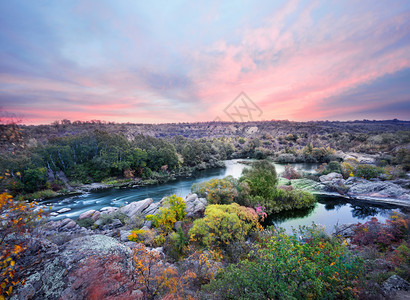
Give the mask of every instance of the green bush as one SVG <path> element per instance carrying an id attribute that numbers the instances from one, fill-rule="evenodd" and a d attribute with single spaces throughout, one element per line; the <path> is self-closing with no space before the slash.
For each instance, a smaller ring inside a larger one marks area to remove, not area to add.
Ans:
<path id="1" fill-rule="evenodd" d="M 152 221 L 154 226 L 160 229 L 164 234 L 172 230 L 173 225 L 176 221 L 180 221 L 184 219 L 185 215 L 185 210 L 186 204 L 182 197 L 177 197 L 174 193 L 174 195 L 167 197 L 164 201 L 163 205 L 159 208 L 159 212 L 154 215 L 147 215 L 145 219 Z"/>
<path id="2" fill-rule="evenodd" d="M 258 196 L 267 199 L 271 198 L 275 191 L 278 180 L 276 170 L 273 164 L 266 160 L 260 160 L 253 163 L 251 168 L 245 168 L 240 179 L 241 182 L 245 182 L 249 187 L 250 196 Z"/>
<path id="3" fill-rule="evenodd" d="M 91 228 L 94 223 L 94 221 L 90 218 L 85 218 L 80 220 L 79 221 L 78 219 L 76 223 L 80 226 L 86 228 Z"/>
<path id="4" fill-rule="evenodd" d="M 221 248 L 225 247 L 231 243 L 237 241 L 244 241 L 251 232 L 256 230 L 261 227 L 258 221 L 259 218 L 254 209 L 241 206 L 235 203 L 228 205 L 209 205 L 206 209 L 204 218 L 195 220 L 193 226 L 189 231 L 190 239 L 201 246 L 207 248 Z"/>
<path id="5" fill-rule="evenodd" d="M 282 232 L 272 234 L 259 245 L 259 250 L 250 253 L 249 259 L 243 261 L 235 265 L 231 265 L 225 270 L 217 275 L 216 279 L 204 288 L 207 292 L 211 292 L 223 299 L 350 299 L 358 296 L 358 285 L 363 274 L 363 264 L 362 260 L 354 256 L 336 239 L 328 236 L 321 230 L 316 227 L 302 229 L 298 234 L 287 235 Z"/>
<path id="6" fill-rule="evenodd" d="M 361 177 L 368 180 L 373 178 L 377 178 L 379 175 L 383 173 L 383 171 L 381 168 L 371 165 L 361 164 L 356 167 L 354 171 L 354 175 L 357 177 Z"/>
<path id="7" fill-rule="evenodd" d="M 275 190 L 271 198 L 267 199 L 259 196 L 252 196 L 248 199 L 252 207 L 262 206 L 265 207 L 265 211 L 268 215 L 273 213 L 277 213 L 288 210 L 306 208 L 314 206 L 316 202 L 315 196 L 310 193 L 306 191 L 300 190 L 293 190 L 275 189 Z"/>
<path id="8" fill-rule="evenodd" d="M 120 220 L 123 224 L 127 223 L 129 219 L 127 215 L 118 210 L 110 214 L 106 213 L 101 213 L 98 222 L 100 225 L 101 226 L 107 225 L 112 223 L 114 219 L 116 219 Z"/>
<path id="9" fill-rule="evenodd" d="M 191 192 L 198 194 L 199 197 L 206 197 L 209 204 L 229 204 L 233 202 L 238 195 L 238 192 L 236 188 L 238 184 L 237 180 L 232 177 L 233 176 L 229 176 L 222 179 L 213 179 L 200 183 L 194 183 L 191 188 Z"/>

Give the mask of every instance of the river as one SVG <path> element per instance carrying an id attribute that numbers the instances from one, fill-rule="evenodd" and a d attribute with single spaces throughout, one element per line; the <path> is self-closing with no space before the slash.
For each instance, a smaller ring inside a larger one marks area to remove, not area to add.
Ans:
<path id="1" fill-rule="evenodd" d="M 227 168 L 205 170 L 196 173 L 194 178 L 179 179 L 171 182 L 143 187 L 118 189 L 114 188 L 96 192 L 89 193 L 77 196 L 55 198 L 43 201 L 42 204 L 51 205 L 51 211 L 55 212 L 63 208 L 70 208 L 70 211 L 50 218 L 54 220 L 68 217 L 75 219 L 82 213 L 88 210 L 93 209 L 98 210 L 107 206 L 112 206 L 119 207 L 134 201 L 138 201 L 147 198 L 153 198 L 154 202 L 160 201 L 164 196 L 175 194 L 184 197 L 189 194 L 192 184 L 208 180 L 212 178 L 221 178 L 230 175 L 236 178 L 240 177 L 242 170 L 247 166 L 239 162 L 244 160 L 230 160 L 225 162 Z M 347 201 L 341 197 L 322 196 L 318 196 L 318 203 L 312 209 L 277 215 L 270 218 L 267 223 L 283 227 L 288 231 L 293 227 L 297 228 L 300 225 L 310 225 L 314 222 L 325 226 L 327 231 L 331 231 L 336 224 L 365 222 L 373 217 L 377 217 L 380 221 L 384 221 L 395 208 L 393 206 L 368 204 L 357 201 Z M 300 163 L 291 165 L 306 172 L 313 172 L 317 168 L 317 164 Z M 278 174 L 282 173 L 285 165 L 275 164 Z"/>

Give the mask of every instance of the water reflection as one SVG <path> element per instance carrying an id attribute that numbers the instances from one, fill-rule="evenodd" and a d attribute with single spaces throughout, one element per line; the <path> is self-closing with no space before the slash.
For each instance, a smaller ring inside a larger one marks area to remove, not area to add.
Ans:
<path id="1" fill-rule="evenodd" d="M 365 222 L 374 217 L 378 218 L 379 221 L 384 222 L 395 208 L 394 206 L 388 205 L 369 204 L 357 201 L 349 201 L 345 199 L 332 196 L 318 196 L 318 202 L 314 208 L 303 210 L 299 210 L 292 212 L 284 212 L 278 215 L 271 216 L 265 223 L 265 225 L 271 225 L 283 227 L 286 231 L 291 232 L 293 228 L 297 228 L 300 226 L 308 226 L 313 223 L 324 225 L 327 232 L 331 232 L 336 224 Z"/>

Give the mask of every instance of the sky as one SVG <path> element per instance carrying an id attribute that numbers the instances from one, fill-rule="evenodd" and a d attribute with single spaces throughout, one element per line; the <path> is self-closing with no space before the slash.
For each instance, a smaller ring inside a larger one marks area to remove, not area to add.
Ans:
<path id="1" fill-rule="evenodd" d="M 56 120 L 98 120 L 139 123 L 163 123 L 210 121 L 285 120 L 301 121 L 318 120 L 394 119 L 410 120 L 410 1 L 391 0 L 296 1 L 144 1 L 126 0 L 116 1 L 35 0 L 2 0 L 0 4 L 0 108 L 3 119 L 13 115 L 27 124 L 48 124 Z"/>

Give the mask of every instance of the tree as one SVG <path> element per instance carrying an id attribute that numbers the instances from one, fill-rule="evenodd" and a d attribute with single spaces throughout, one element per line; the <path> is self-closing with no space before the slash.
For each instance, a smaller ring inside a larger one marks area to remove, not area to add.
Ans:
<path id="1" fill-rule="evenodd" d="M 250 196 L 257 196 L 261 197 L 265 199 L 271 199 L 275 191 L 278 180 L 276 170 L 273 164 L 266 160 L 262 160 L 258 161 L 255 161 L 250 169 L 246 168 L 243 171 L 240 181 L 248 184 L 250 191 Z"/>

